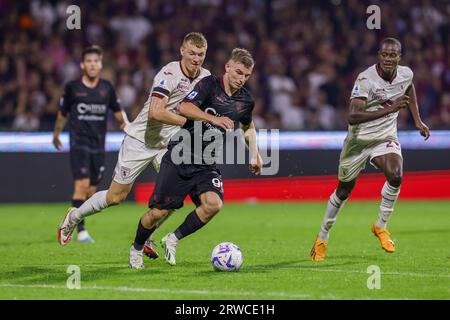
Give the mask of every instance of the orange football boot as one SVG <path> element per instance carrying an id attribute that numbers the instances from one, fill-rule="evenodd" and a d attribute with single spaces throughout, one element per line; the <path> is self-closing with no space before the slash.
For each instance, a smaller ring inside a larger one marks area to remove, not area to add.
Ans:
<path id="1" fill-rule="evenodd" d="M 389 253 L 393 253 L 395 250 L 395 245 L 391 238 L 390 239 L 390 234 L 386 228 L 377 228 L 376 224 L 374 224 L 372 228 L 372 231 L 375 236 L 379 239 L 382 249 Z"/>
<path id="2" fill-rule="evenodd" d="M 316 239 L 310 254 L 310 256 L 313 261 L 323 261 L 325 258 L 326 251 L 327 245 L 327 240 L 320 240 L 318 235 Z"/>

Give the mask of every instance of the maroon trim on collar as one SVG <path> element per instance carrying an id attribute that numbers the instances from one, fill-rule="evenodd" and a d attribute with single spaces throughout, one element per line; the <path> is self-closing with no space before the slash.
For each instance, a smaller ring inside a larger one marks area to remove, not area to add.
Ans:
<path id="1" fill-rule="evenodd" d="M 182 67 L 181 61 L 179 61 L 179 65 L 182 72 L 184 76 L 188 78 L 191 82 L 197 78 L 198 78 L 201 73 L 201 69 L 199 69 L 199 72 L 197 76 L 195 77 L 191 77 L 185 73 Z"/>
<path id="2" fill-rule="evenodd" d="M 390 82 L 388 83 L 392 83 L 395 78 L 396 78 L 397 74 L 397 69 L 396 67 L 395 72 L 390 80 L 387 79 L 383 77 L 382 72 L 382 70 L 380 66 L 379 67 L 379 63 L 376 64 L 376 69 L 377 73 L 380 77 L 381 78 L 384 80 Z"/>

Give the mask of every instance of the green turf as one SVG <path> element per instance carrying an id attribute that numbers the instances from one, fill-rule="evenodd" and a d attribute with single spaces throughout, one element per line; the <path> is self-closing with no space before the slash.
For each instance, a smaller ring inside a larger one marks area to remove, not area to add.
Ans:
<path id="1" fill-rule="evenodd" d="M 66 209 L 66 204 L 0 205 L 0 299 L 450 299 L 450 202 L 414 202 L 400 201 L 388 226 L 397 245 L 397 252 L 388 255 L 381 249 L 378 241 L 369 231 L 376 218 L 378 205 L 374 202 L 361 202 L 349 201 L 332 230 L 326 261 L 319 263 L 310 261 L 308 255 L 321 222 L 325 203 L 272 204 L 227 204 L 208 226 L 178 243 L 177 266 L 169 266 L 162 258 L 152 261 L 146 260 L 146 270 L 132 270 L 128 268 L 128 255 L 138 219 L 145 209 L 142 205 L 126 204 L 112 208 L 88 219 L 87 226 L 96 243 L 87 244 L 72 242 L 67 247 L 60 247 L 56 239 L 56 228 Z M 215 244 L 229 240 L 240 246 L 244 255 L 244 264 L 238 273 L 214 272 L 209 261 L 210 253 Z M 166 233 L 174 229 L 193 207 L 187 206 L 173 215 L 155 235 L 158 240 Z M 81 270 L 81 290 L 66 289 L 68 265 L 78 265 Z M 367 285 L 368 276 L 367 268 L 375 264 L 381 268 L 381 289 L 368 290 Z"/>

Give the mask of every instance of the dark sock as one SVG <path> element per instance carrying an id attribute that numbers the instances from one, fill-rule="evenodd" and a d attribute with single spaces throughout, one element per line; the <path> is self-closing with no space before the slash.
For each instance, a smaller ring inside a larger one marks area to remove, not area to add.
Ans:
<path id="1" fill-rule="evenodd" d="M 72 199 L 72 206 L 78 208 L 84 203 L 84 200 L 76 199 Z M 85 230 L 85 223 L 84 218 L 77 226 L 77 232 L 80 232 Z"/>
<path id="2" fill-rule="evenodd" d="M 78 233 L 85 230 L 85 221 L 84 219 L 80 221 L 77 225 L 77 231 Z"/>
<path id="3" fill-rule="evenodd" d="M 174 233 L 178 240 L 179 240 L 193 233 L 204 226 L 206 224 L 205 223 L 201 221 L 197 214 L 195 210 L 188 215 L 183 223 L 176 229 Z"/>
<path id="4" fill-rule="evenodd" d="M 136 233 L 135 239 L 133 245 L 136 250 L 142 250 L 146 241 L 150 236 L 156 229 L 156 227 L 153 227 L 149 229 L 147 229 L 142 225 L 141 221 L 139 221 Z"/>

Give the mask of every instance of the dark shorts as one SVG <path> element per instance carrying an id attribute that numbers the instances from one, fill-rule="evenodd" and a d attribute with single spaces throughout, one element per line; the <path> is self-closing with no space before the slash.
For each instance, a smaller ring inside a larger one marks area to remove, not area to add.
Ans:
<path id="1" fill-rule="evenodd" d="M 182 208 L 185 197 L 189 195 L 197 207 L 201 205 L 200 194 L 211 191 L 217 193 L 223 202 L 223 193 L 222 178 L 220 172 L 216 167 L 212 166 L 186 165 L 187 164 L 175 165 L 168 156 L 171 152 L 167 152 L 163 158 L 156 182 L 155 188 L 150 198 L 149 203 L 149 208 L 167 209 L 169 210 Z"/>
<path id="2" fill-rule="evenodd" d="M 96 153 L 92 153 L 80 148 L 72 147 L 70 150 L 70 158 L 72 173 L 75 180 L 90 178 L 90 185 L 95 186 L 100 182 L 103 177 L 105 166 L 105 152 Z"/>

